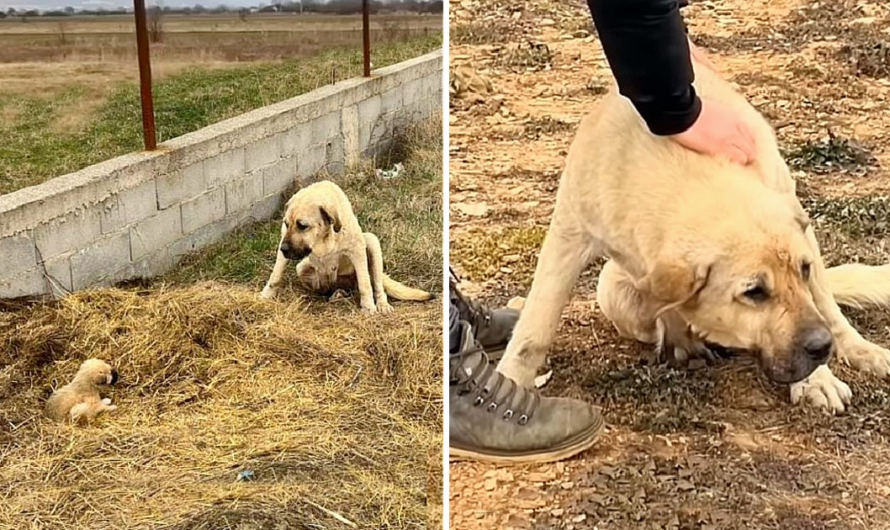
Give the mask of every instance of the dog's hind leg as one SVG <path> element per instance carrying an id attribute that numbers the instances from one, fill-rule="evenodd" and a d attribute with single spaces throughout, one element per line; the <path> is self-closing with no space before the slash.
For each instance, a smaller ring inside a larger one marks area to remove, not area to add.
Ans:
<path id="1" fill-rule="evenodd" d="M 384 286 L 384 281 L 383 258 L 381 246 L 379 240 L 375 234 L 368 232 L 363 234 L 366 245 L 367 251 L 369 270 L 377 307 L 378 311 L 385 313 L 391 312 L 393 309 L 388 301 Z"/>
<path id="2" fill-rule="evenodd" d="M 655 344 L 658 340 L 658 333 L 656 319 L 657 307 L 647 303 L 647 299 L 637 290 L 633 281 L 629 274 L 613 261 L 609 260 L 605 264 L 599 276 L 596 291 L 596 303 L 602 313 L 613 325 L 622 338 L 633 339 L 646 344 Z"/>
<path id="3" fill-rule="evenodd" d="M 544 239 L 530 291 L 505 353 L 497 368 L 502 373 L 522 385 L 532 388 L 537 371 L 544 363 L 547 352 L 555 337 L 562 311 L 567 304 L 580 274 L 593 258 L 602 254 L 602 245 L 583 232 L 576 222 L 571 213 L 560 207 L 559 199 L 548 231 Z"/>
<path id="4" fill-rule="evenodd" d="M 364 244 L 359 249 L 348 253 L 348 257 L 353 266 L 356 275 L 357 285 L 360 297 L 360 306 L 363 312 L 376 313 L 378 309 L 374 301 L 373 290 L 370 276 L 368 260 L 368 252 Z"/>
<path id="5" fill-rule="evenodd" d="M 687 367 L 690 360 L 701 358 L 711 363 L 715 362 L 717 357 L 702 341 L 694 337 L 688 325 L 674 312 L 670 311 L 658 317 L 659 305 L 653 302 L 637 289 L 631 276 L 612 260 L 608 260 L 599 275 L 596 293 L 596 303 L 602 313 L 615 327 L 620 336 L 656 346 L 656 359 L 676 368 Z"/>

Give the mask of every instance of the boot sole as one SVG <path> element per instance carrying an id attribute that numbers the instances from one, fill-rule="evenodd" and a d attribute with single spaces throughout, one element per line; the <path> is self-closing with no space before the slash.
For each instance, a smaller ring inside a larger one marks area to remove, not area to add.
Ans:
<path id="1" fill-rule="evenodd" d="M 472 460 L 476 461 L 499 464 L 546 463 L 568 459 L 591 448 L 598 440 L 604 428 L 604 421 L 601 417 L 598 422 L 570 439 L 556 446 L 540 450 L 523 452 L 491 451 L 455 446 L 449 446 L 449 462 Z"/>

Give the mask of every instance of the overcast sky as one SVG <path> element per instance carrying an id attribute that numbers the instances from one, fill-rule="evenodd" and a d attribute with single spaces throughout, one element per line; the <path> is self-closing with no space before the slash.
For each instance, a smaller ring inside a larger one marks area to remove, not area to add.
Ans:
<path id="1" fill-rule="evenodd" d="M 34 9 L 43 10 L 58 9 L 69 6 L 79 9 L 83 8 L 96 9 L 102 7 L 106 8 L 119 7 L 132 7 L 132 0 L 0 0 L 0 9 L 5 10 L 10 7 L 20 10 Z M 193 6 L 199 4 L 205 7 L 214 7 L 220 4 L 233 7 L 254 6 L 261 4 L 267 5 L 272 4 L 272 0 L 162 0 L 161 5 L 175 7 Z M 146 6 L 156 5 L 158 0 L 146 0 Z"/>

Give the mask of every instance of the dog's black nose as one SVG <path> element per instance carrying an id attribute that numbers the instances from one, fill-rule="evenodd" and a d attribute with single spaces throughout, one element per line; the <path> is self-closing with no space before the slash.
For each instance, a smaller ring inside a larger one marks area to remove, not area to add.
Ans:
<path id="1" fill-rule="evenodd" d="M 116 370 L 112 370 L 111 375 L 112 379 L 111 380 L 111 385 L 115 385 L 118 381 L 119 379 L 119 375 L 117 371 Z"/>
<path id="2" fill-rule="evenodd" d="M 291 247 L 287 241 L 281 243 L 280 250 L 282 254 L 287 254 L 291 251 Z"/>
<path id="3" fill-rule="evenodd" d="M 833 339 L 829 330 L 823 327 L 817 327 L 806 332 L 803 337 L 802 346 L 807 355 L 812 359 L 818 362 L 823 362 L 827 360 L 831 353 L 833 344 Z"/>

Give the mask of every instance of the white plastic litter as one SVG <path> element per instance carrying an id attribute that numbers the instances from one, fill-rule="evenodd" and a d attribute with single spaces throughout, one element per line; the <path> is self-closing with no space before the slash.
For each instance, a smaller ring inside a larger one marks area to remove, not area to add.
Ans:
<path id="1" fill-rule="evenodd" d="M 376 173 L 377 177 L 384 179 L 391 179 L 396 178 L 400 175 L 404 168 L 403 163 L 396 163 L 393 168 L 388 170 L 380 169 L 376 169 Z"/>

